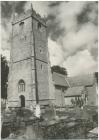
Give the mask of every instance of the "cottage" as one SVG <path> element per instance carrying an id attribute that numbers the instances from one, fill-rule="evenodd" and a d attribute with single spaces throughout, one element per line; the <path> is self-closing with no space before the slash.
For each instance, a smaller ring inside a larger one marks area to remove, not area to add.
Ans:
<path id="1" fill-rule="evenodd" d="M 72 106 L 77 105 L 82 106 L 84 102 L 85 104 L 86 102 L 86 97 L 87 97 L 84 91 L 84 87 L 82 86 L 78 86 L 80 87 L 74 87 L 68 88 L 68 89 L 65 93 L 64 95 L 65 99 L 65 105 L 71 105 L 69 106 L 74 105 Z"/>
<path id="2" fill-rule="evenodd" d="M 68 89 L 65 93 L 65 104 L 68 105 L 72 104 L 71 99 L 73 99 L 77 97 L 83 98 L 84 100 L 84 104 L 87 105 L 93 106 L 97 106 L 98 101 L 97 98 L 98 100 L 97 87 L 97 81 L 98 83 L 97 77 L 95 72 L 94 74 L 90 74 L 77 76 L 73 77 L 68 77 L 67 80 L 70 86 L 70 88 L 68 88 Z"/>
<path id="3" fill-rule="evenodd" d="M 86 105 L 93 106 L 97 106 L 98 101 L 97 100 L 97 82 L 98 82 L 97 78 L 98 78 L 96 73 L 93 74 L 81 75 L 73 77 L 67 77 L 62 74 L 61 74 L 54 72 L 52 74 L 53 83 L 55 88 L 55 103 L 56 107 L 72 106 L 76 105 L 74 106 L 78 106 L 80 107 Z"/>

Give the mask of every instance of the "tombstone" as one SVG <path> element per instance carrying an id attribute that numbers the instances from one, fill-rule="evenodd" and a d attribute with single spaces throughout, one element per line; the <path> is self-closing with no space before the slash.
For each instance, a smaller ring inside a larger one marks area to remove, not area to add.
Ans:
<path id="1" fill-rule="evenodd" d="M 47 106 L 45 110 L 45 112 L 43 116 L 46 121 L 49 120 L 49 121 L 55 119 L 56 115 L 56 112 L 54 106 Z"/>
<path id="2" fill-rule="evenodd" d="M 40 132 L 40 128 L 37 127 L 35 130 L 34 126 L 30 125 L 29 124 L 26 128 L 26 130 L 25 135 L 29 138 L 25 140 L 35 140 L 39 138 L 40 138 L 40 140 L 41 140 L 41 137 L 42 137 L 39 132 Z"/>
<path id="3" fill-rule="evenodd" d="M 40 118 L 41 114 L 40 105 L 38 103 L 36 106 L 35 112 L 35 116 L 38 118 Z"/>
<path id="4" fill-rule="evenodd" d="M 14 133 L 10 133 L 9 138 L 11 139 L 15 138 L 15 134 Z"/>
<path id="5" fill-rule="evenodd" d="M 8 103 L 6 103 L 6 107 L 5 111 L 8 112 L 10 112 Z"/>

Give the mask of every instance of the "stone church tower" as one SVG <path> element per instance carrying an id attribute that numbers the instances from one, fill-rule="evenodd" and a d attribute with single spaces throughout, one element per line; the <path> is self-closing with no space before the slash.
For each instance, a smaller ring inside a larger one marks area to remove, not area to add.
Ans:
<path id="1" fill-rule="evenodd" d="M 50 67 L 49 62 L 49 58 L 47 42 L 47 28 L 45 20 L 42 18 L 31 8 L 31 10 L 25 11 L 27 12 L 19 16 L 15 16 L 12 23 L 12 37 L 11 56 L 11 60 L 9 76 L 8 85 L 8 103 L 9 107 L 24 107 L 29 108 L 32 106 L 34 106 L 39 103 L 42 107 L 46 106 L 54 102 L 55 98 L 53 93 L 52 90 L 54 90 L 52 82 Z M 49 84 L 52 89 L 51 91 L 49 88 Z"/>

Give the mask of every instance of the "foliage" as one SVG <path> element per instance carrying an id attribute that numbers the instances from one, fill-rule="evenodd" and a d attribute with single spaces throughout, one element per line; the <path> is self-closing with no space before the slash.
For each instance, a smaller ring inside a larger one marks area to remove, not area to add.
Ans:
<path id="1" fill-rule="evenodd" d="M 84 101 L 81 97 L 81 99 L 77 98 L 74 99 L 76 100 L 72 99 L 71 100 L 72 105 L 75 105 L 81 107 L 84 105 Z"/>
<path id="2" fill-rule="evenodd" d="M 67 76 L 67 70 L 63 67 L 57 66 L 59 65 L 55 65 L 51 67 L 52 74 L 54 72 L 56 72 Z"/>
<path id="3" fill-rule="evenodd" d="M 95 77 L 98 84 L 98 72 L 95 72 Z"/>
<path id="4" fill-rule="evenodd" d="M 5 57 L 1 55 L 1 98 L 6 99 L 7 99 L 7 88 L 8 76 L 9 70 L 8 63 Z"/>

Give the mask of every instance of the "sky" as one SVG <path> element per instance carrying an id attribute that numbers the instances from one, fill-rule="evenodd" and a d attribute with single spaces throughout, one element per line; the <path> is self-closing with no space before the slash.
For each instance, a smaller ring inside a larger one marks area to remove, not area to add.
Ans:
<path id="1" fill-rule="evenodd" d="M 74 76 L 84 74 L 92 73 L 99 70 L 97 70 L 98 64 L 98 3 L 94 1 L 68 1 L 70 2 L 64 1 L 36 1 L 32 2 L 26 1 L 15 1 L 17 2 L 9 1 L 2 1 L 1 4 L 1 35 L 2 33 L 1 40 L 1 46 L 2 46 L 1 50 L 2 54 L 6 56 L 8 60 L 10 59 L 10 55 L 11 39 L 11 23 L 13 16 L 13 12 L 16 14 L 20 14 L 25 11 L 31 8 L 31 3 L 32 3 L 34 10 L 38 13 L 43 17 L 47 17 L 46 18 L 48 29 L 48 45 L 50 57 L 51 66 L 56 65 L 58 65 L 66 68 L 69 76 Z"/>

